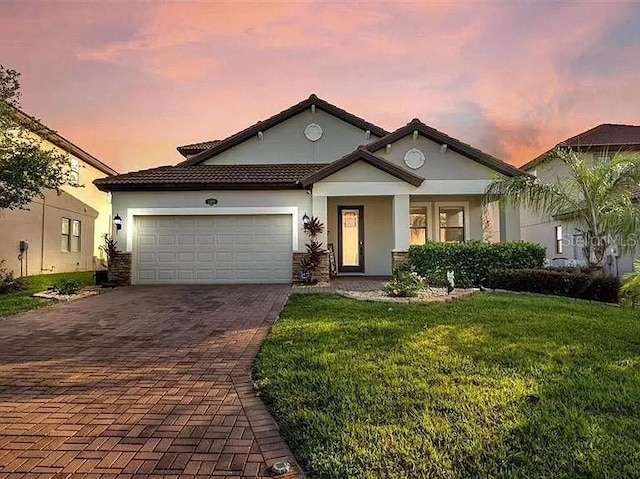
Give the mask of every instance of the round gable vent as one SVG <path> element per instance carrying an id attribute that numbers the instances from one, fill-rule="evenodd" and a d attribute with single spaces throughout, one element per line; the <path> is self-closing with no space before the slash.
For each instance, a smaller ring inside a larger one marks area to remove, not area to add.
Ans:
<path id="1" fill-rule="evenodd" d="M 305 137 L 309 140 L 313 142 L 317 141 L 323 136 L 323 131 L 319 124 L 311 123 L 305 128 L 304 133 Z"/>
<path id="2" fill-rule="evenodd" d="M 411 148 L 404 156 L 404 161 L 407 166 L 412 169 L 417 169 L 421 167 L 425 162 L 425 156 L 422 151 L 416 148 Z"/>

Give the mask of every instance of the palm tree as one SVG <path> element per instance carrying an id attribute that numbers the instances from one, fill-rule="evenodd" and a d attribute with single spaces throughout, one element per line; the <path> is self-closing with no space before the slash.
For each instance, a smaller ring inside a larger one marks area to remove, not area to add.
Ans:
<path id="1" fill-rule="evenodd" d="M 499 201 L 503 204 L 518 205 L 540 214 L 573 221 L 584 242 L 584 253 L 591 266 L 600 266 L 605 253 L 612 246 L 623 252 L 633 251 L 636 245 L 635 241 L 640 225 L 640 210 L 637 203 L 637 197 L 640 192 L 640 154 L 617 154 L 611 159 L 588 160 L 585 155 L 565 147 L 557 147 L 548 154 L 548 159 L 559 161 L 566 167 L 568 174 L 559 176 L 554 182 L 543 183 L 533 176 L 523 176 L 496 180 L 487 187 L 485 194 L 485 202 Z"/>

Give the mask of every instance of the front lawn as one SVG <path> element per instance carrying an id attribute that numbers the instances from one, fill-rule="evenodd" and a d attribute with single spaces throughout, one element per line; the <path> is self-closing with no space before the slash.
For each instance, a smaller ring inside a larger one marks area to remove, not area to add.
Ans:
<path id="1" fill-rule="evenodd" d="M 266 401 L 296 457 L 312 478 L 471 478 L 640 477 L 640 313 L 597 304 L 581 303 L 570 300 L 484 293 L 453 304 L 405 305 L 360 302 L 333 295 L 293 295 L 257 359 L 254 373 Z"/>
<path id="2" fill-rule="evenodd" d="M 49 274 L 25 277 L 25 281 L 28 286 L 26 290 L 20 292 L 0 295 L 0 318 L 6 316 L 29 310 L 36 309 L 51 303 L 51 301 L 39 298 L 34 298 L 31 295 L 37 292 L 43 291 L 52 286 L 61 279 L 68 277 L 73 278 L 82 282 L 84 287 L 94 283 L 94 272 L 77 272 L 67 273 Z"/>

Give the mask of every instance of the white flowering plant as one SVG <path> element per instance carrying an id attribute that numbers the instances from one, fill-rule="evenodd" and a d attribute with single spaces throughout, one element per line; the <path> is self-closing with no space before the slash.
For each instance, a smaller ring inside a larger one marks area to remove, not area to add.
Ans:
<path id="1" fill-rule="evenodd" d="M 428 286 L 426 279 L 415 272 L 404 270 L 399 270 L 394 273 L 393 279 L 383 286 L 383 291 L 388 295 L 394 297 L 415 297 L 422 291 L 426 290 Z"/>

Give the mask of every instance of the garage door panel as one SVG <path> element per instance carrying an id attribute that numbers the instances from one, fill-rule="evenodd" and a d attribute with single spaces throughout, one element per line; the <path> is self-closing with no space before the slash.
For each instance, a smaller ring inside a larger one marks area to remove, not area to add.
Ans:
<path id="1" fill-rule="evenodd" d="M 136 283 L 221 283 L 290 282 L 292 253 L 291 215 L 255 215 L 251 216 L 155 217 L 136 217 L 134 252 Z"/>

